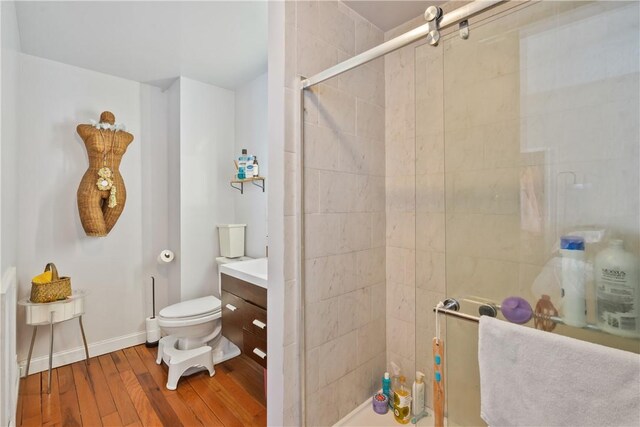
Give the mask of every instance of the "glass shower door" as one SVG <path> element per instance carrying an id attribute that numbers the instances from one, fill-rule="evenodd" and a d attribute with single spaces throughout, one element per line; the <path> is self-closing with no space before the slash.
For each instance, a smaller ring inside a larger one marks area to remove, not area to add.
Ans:
<path id="1" fill-rule="evenodd" d="M 438 47 L 423 45 L 416 49 L 416 246 L 417 305 L 426 307 L 417 316 L 417 360 L 431 370 L 431 338 L 435 334 L 432 307 L 446 296 L 460 300 L 461 311 L 478 316 L 478 301 L 500 303 L 508 296 L 520 296 L 533 306 L 545 294 L 563 316 L 559 274 L 559 244 L 562 235 L 579 235 L 585 240 L 587 267 L 587 322 L 596 325 L 595 286 L 591 271 L 595 256 L 607 246 L 610 239 L 623 239 L 625 249 L 639 257 L 640 241 L 639 40 L 639 4 L 635 2 L 558 2 L 523 3 L 484 13 L 471 22 L 469 39 L 463 40 L 456 29 L 443 37 Z M 447 414 L 450 425 L 482 425 L 477 350 L 478 329 L 476 323 L 446 318 L 446 364 Z M 637 352 L 640 341 L 595 331 L 559 325 L 553 332 Z"/>

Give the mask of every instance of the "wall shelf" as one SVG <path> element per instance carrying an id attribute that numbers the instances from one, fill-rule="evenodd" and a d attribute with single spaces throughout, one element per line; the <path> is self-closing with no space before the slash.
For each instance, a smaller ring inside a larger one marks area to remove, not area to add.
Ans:
<path id="1" fill-rule="evenodd" d="M 230 182 L 231 187 L 237 190 L 242 194 L 244 194 L 244 183 L 251 183 L 256 186 L 262 189 L 262 192 L 265 192 L 265 177 L 250 177 L 252 178 L 241 179 L 232 179 Z"/>

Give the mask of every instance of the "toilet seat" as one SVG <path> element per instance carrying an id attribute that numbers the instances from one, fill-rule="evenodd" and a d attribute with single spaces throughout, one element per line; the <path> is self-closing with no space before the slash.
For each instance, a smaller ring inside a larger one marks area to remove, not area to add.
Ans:
<path id="1" fill-rule="evenodd" d="M 159 314 L 160 318 L 177 320 L 178 319 L 187 320 L 189 319 L 200 318 L 218 313 L 221 311 L 221 302 L 217 297 L 212 296 L 203 297 L 185 301 L 168 306 L 162 309 Z"/>
<path id="2" fill-rule="evenodd" d="M 221 318 L 221 310 L 216 313 L 212 313 L 207 315 L 194 316 L 186 318 L 175 318 L 175 319 L 159 317 L 158 320 L 160 327 L 183 327 L 195 325 L 203 323 L 209 322 L 213 320 Z"/>

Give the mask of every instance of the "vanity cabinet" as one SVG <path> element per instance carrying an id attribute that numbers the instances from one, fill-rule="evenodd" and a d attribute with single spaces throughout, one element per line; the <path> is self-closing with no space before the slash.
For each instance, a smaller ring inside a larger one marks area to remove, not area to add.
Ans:
<path id="1" fill-rule="evenodd" d="M 222 330 L 224 336 L 239 347 L 244 354 L 266 369 L 267 363 L 267 292 L 264 288 L 222 273 L 221 277 L 222 283 Z"/>

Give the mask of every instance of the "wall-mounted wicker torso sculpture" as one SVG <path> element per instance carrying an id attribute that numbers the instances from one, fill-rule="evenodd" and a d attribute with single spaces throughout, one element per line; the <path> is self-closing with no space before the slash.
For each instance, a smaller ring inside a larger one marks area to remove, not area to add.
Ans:
<path id="1" fill-rule="evenodd" d="M 78 125 L 77 132 L 83 140 L 88 154 L 89 166 L 80 183 L 77 193 L 78 208 L 82 225 L 87 235 L 98 237 L 106 236 L 114 226 L 124 209 L 126 198 L 126 191 L 123 179 L 119 171 L 119 166 L 123 156 L 134 137 L 115 124 L 115 117 L 111 112 L 105 111 L 100 115 L 100 123 Z"/>

